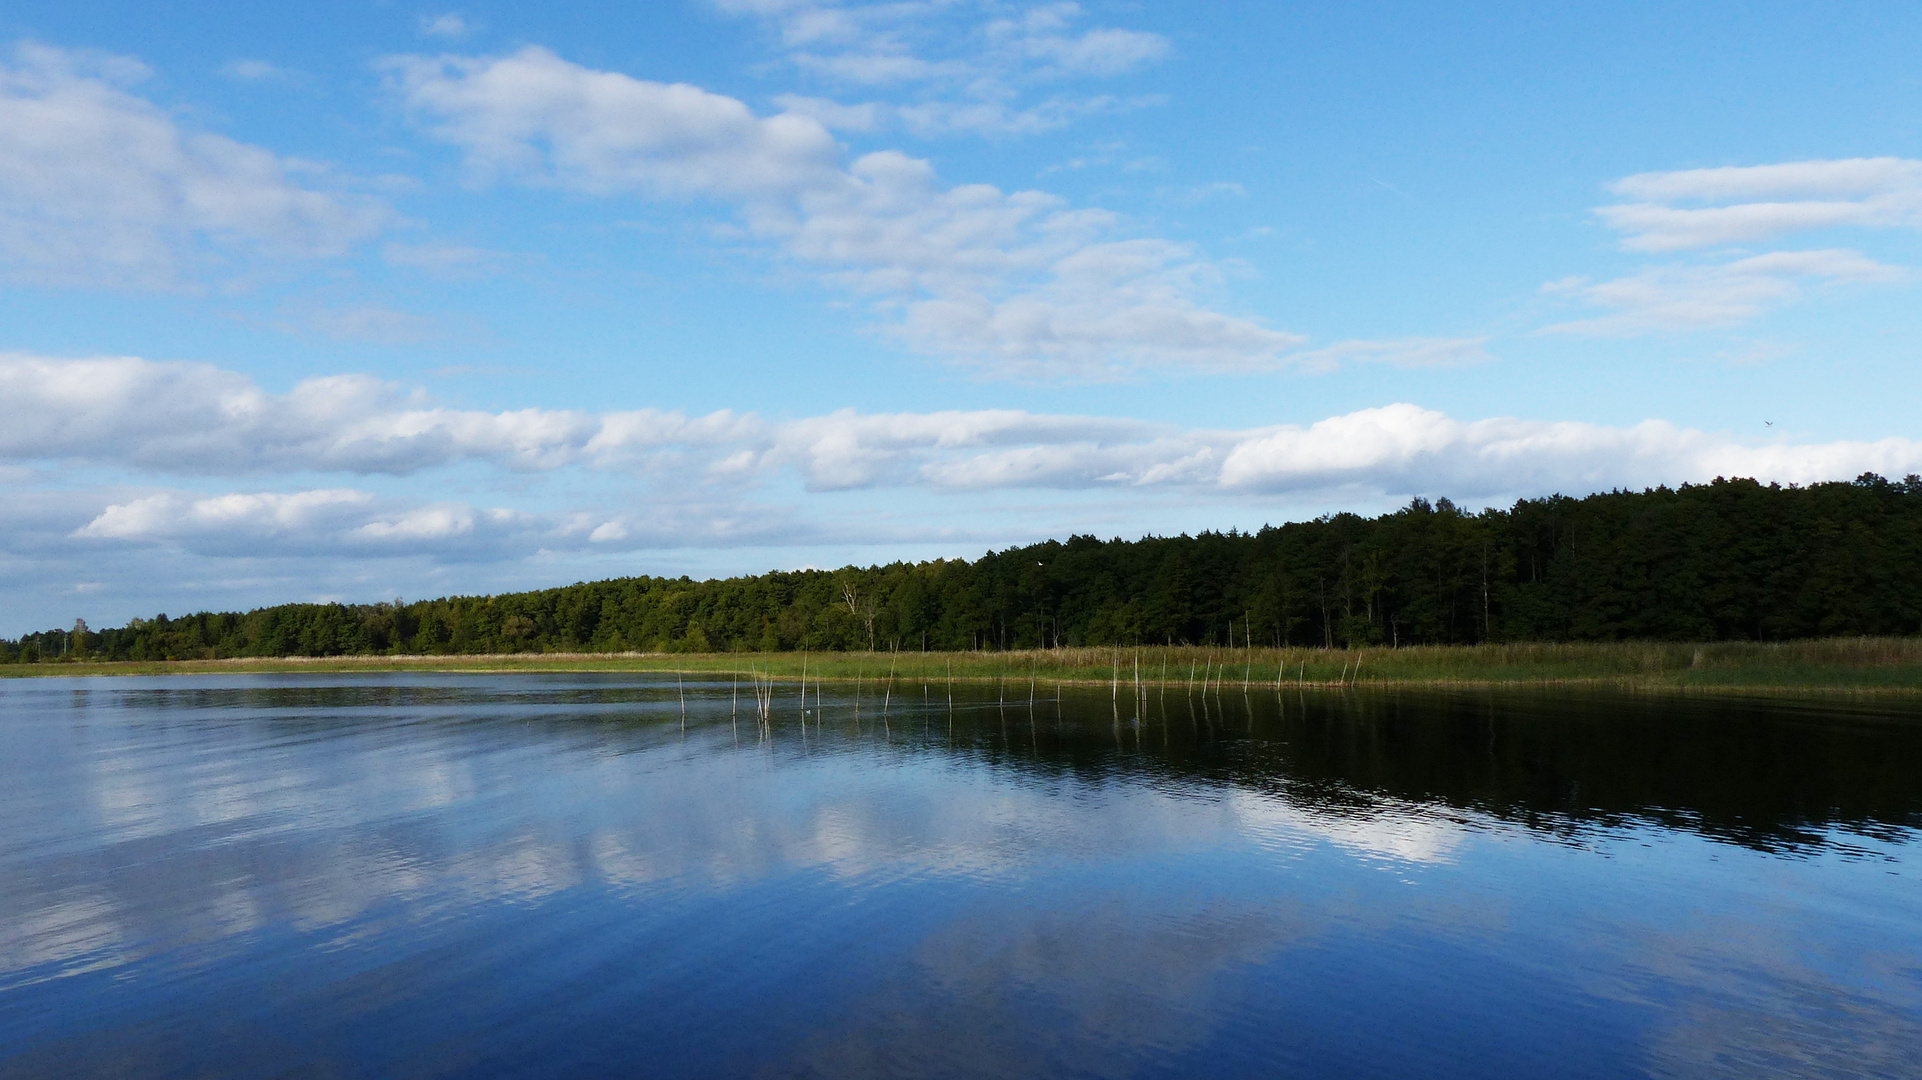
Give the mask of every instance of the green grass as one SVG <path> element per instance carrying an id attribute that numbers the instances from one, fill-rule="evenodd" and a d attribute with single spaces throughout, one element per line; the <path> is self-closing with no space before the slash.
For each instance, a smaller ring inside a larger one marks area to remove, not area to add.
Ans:
<path id="1" fill-rule="evenodd" d="M 761 673 L 782 679 L 817 678 L 841 681 L 885 679 L 891 667 L 897 681 L 944 680 L 977 682 L 1000 680 L 1107 684 L 1116 679 L 1132 684 L 1138 671 L 1143 683 L 1224 680 L 1227 688 L 1305 685 L 1312 687 L 1347 685 L 1406 687 L 1603 686 L 1629 689 L 1726 692 L 1841 692 L 1922 693 L 1922 638 L 1843 638 L 1791 642 L 1519 644 L 1334 650 L 1291 648 L 1128 647 L 960 653 L 600 654 L 291 658 L 142 662 L 60 662 L 0 666 L 3 676 L 145 675 L 262 672 L 430 671 L 435 672 L 612 672 Z"/>

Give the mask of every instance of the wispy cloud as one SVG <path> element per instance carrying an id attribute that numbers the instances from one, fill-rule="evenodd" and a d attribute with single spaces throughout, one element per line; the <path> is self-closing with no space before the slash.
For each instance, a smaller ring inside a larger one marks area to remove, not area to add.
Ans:
<path id="1" fill-rule="evenodd" d="M 1624 248 L 1641 251 L 1670 251 L 1766 241 L 1791 232 L 1846 226 L 1869 228 L 1922 228 L 1922 162 L 1898 157 L 1814 161 L 1637 174 L 1612 183 L 1610 190 L 1636 201 L 1602 207 L 1595 212 L 1607 226 L 1621 233 Z"/>
<path id="2" fill-rule="evenodd" d="M 824 98 L 787 94 L 777 95 L 774 102 L 783 110 L 814 118 L 830 129 L 854 133 L 868 133 L 897 129 L 925 139 L 954 134 L 1017 136 L 1036 134 L 1064 127 L 1082 118 L 1105 113 L 1116 113 L 1158 104 L 1160 98 L 1140 97 L 1125 99 L 1104 95 L 1072 99 L 1056 98 L 1024 106 L 1003 101 L 941 100 L 895 103 L 869 101 L 851 105 Z"/>
<path id="3" fill-rule="evenodd" d="M 469 22 L 457 13 L 444 13 L 432 16 L 421 16 L 418 21 L 419 31 L 425 35 L 450 39 L 458 39 L 466 36 L 473 28 Z"/>
<path id="4" fill-rule="evenodd" d="M 288 317 L 284 324 L 290 331 L 315 333 L 340 341 L 395 345 L 418 344 L 442 339 L 447 336 L 444 328 L 432 318 L 398 310 L 379 304 L 360 304 L 346 307 L 327 307 L 315 306 L 284 312 Z"/>
<path id="5" fill-rule="evenodd" d="M 1877 229 L 1922 227 L 1922 161 L 1897 158 L 1862 158 L 1641 173 L 1610 183 L 1610 191 L 1633 200 L 1597 208 L 1598 219 L 1621 235 L 1620 246 L 1631 251 L 1666 253 L 1711 249 L 1693 260 L 1650 265 L 1624 277 L 1598 282 L 1578 277 L 1546 283 L 1544 293 L 1569 297 L 1612 313 L 1548 325 L 1543 332 L 1619 336 L 1737 326 L 1801 298 L 1806 284 L 1892 283 L 1909 277 L 1905 269 L 1881 263 L 1850 249 L 1786 250 L 1758 253 L 1741 247 L 1804 231 L 1843 228 Z"/>
<path id="6" fill-rule="evenodd" d="M 1550 283 L 1543 288 L 1548 294 L 1572 297 L 1588 305 L 1609 310 L 1610 314 L 1549 325 L 1543 332 L 1600 336 L 1632 336 L 1658 332 L 1735 326 L 1752 321 L 1770 309 L 1794 302 L 1802 295 L 1803 283 L 1888 283 L 1904 280 L 1906 272 L 1847 250 L 1779 251 L 1715 264 L 1653 266 L 1622 278 L 1597 283 L 1578 278 Z"/>
<path id="7" fill-rule="evenodd" d="M 148 76 L 145 67 L 125 58 L 28 45 L 17 48 L 11 63 L 0 63 L 0 274 L 35 283 L 174 289 L 192 281 L 214 255 L 305 259 L 339 256 L 396 222 L 395 212 L 376 198 L 341 190 L 322 190 L 301 182 L 317 174 L 315 167 L 219 135 L 180 127 L 168 113 L 128 89 Z"/>
<path id="8" fill-rule="evenodd" d="M 1443 338 L 1439 337 L 1414 337 L 1388 340 L 1349 340 L 1318 349 L 1295 353 L 1291 358 L 1297 364 L 1314 370 L 1333 370 L 1345 362 L 1377 363 L 1404 369 L 1461 367 L 1494 359 L 1486 348 L 1488 337 Z"/>
<path id="9" fill-rule="evenodd" d="M 391 266 L 400 267 L 442 277 L 464 277 L 495 272 L 510 259 L 507 253 L 478 247 L 430 242 L 426 243 L 407 243 L 391 242 L 381 247 L 381 259 Z"/>
<path id="10" fill-rule="evenodd" d="M 1158 34 L 1109 26 L 1082 27 L 1087 14 L 1075 3 L 1043 3 L 1022 8 L 933 2 L 846 3 L 823 0 L 790 3 L 759 0 L 715 0 L 723 11 L 764 19 L 795 69 L 832 87 L 885 97 L 850 104 L 821 98 L 796 98 L 796 107 L 841 130 L 864 131 L 896 126 L 920 137 L 966 134 L 997 136 L 1024 135 L 1065 126 L 1079 117 L 1152 103 L 1155 99 L 1064 93 L 1057 87 L 1069 81 L 1112 78 L 1157 62 L 1170 52 L 1170 43 Z"/>
<path id="11" fill-rule="evenodd" d="M 257 59 L 240 59 L 222 66 L 221 72 L 231 78 L 249 82 L 256 82 L 286 77 L 288 72 L 268 62 Z"/>
<path id="12" fill-rule="evenodd" d="M 888 332 L 925 354 L 973 364 L 990 373 L 1036 378 L 1107 378 L 1149 368 L 1240 370 L 1276 366 L 1301 337 L 1215 310 L 1201 299 L 1219 280 L 1218 271 L 1187 244 L 1128 236 L 1125 222 L 1103 211 L 1074 209 L 1039 191 L 1004 192 L 988 185 L 947 186 L 928 162 L 890 150 L 849 160 L 820 121 L 793 112 L 760 117 L 742 102 L 683 84 L 668 85 L 576 65 L 533 46 L 504 58 L 399 57 L 385 63 L 396 90 L 430 133 L 462 148 L 475 174 L 591 192 L 719 202 L 736 212 L 750 233 L 869 300 Z"/>
<path id="13" fill-rule="evenodd" d="M 796 65 L 852 82 L 879 84 L 934 80 L 967 83 L 1115 76 L 1160 60 L 1171 50 L 1168 40 L 1153 33 L 1114 27 L 1077 28 L 1085 13 L 1077 3 L 1042 3 L 1007 13 L 983 15 L 980 7 L 938 2 L 877 2 L 714 0 L 722 11 L 767 19 Z"/>

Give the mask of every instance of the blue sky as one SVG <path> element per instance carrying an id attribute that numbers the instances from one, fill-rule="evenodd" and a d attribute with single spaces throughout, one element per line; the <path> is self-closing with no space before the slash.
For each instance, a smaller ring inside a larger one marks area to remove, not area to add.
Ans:
<path id="1" fill-rule="evenodd" d="M 1917 421 L 1922 207 L 1922 11 L 1912 6 L 1457 6 L 666 0 L 644 5 L 499 6 L 7 5 L 0 27 L 0 631 L 290 600 L 486 592 L 632 573 L 709 574 L 952 555 L 1077 532 L 1130 536 L 1385 510 L 1417 494 L 1495 506 L 1521 496 L 1751 475 L 1788 483 L 1922 470 Z"/>

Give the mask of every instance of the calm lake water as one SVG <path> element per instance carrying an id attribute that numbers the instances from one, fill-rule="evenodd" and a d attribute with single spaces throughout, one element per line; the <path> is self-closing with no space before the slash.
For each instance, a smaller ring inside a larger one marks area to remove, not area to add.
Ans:
<path id="1" fill-rule="evenodd" d="M 832 686 L 805 705 L 784 685 L 765 732 L 743 686 L 737 723 L 727 680 L 686 683 L 656 677 L 397 674 L 0 681 L 0 1077 L 1198 1076 L 1335 1077 L 1922 1077 L 1922 721 L 1911 707 L 1549 695 L 1149 694 L 972 689 L 897 683 L 888 702 Z"/>

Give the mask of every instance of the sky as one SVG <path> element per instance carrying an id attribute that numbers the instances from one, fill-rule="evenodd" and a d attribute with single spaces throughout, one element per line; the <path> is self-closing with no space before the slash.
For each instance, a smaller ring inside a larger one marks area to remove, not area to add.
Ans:
<path id="1" fill-rule="evenodd" d="M 1077 534 L 1140 537 L 1391 510 L 1418 496 L 1479 508 L 1523 498 L 1746 476 L 1787 484 L 1922 471 L 1922 8 L 1912 4 L 1536 4 L 1020 3 L 997 0 L 655 0 L 642 4 L 80 4 L 14 0 L 0 10 L 0 633 L 286 602 L 482 594 L 635 574 L 711 576 L 952 556 Z"/>

